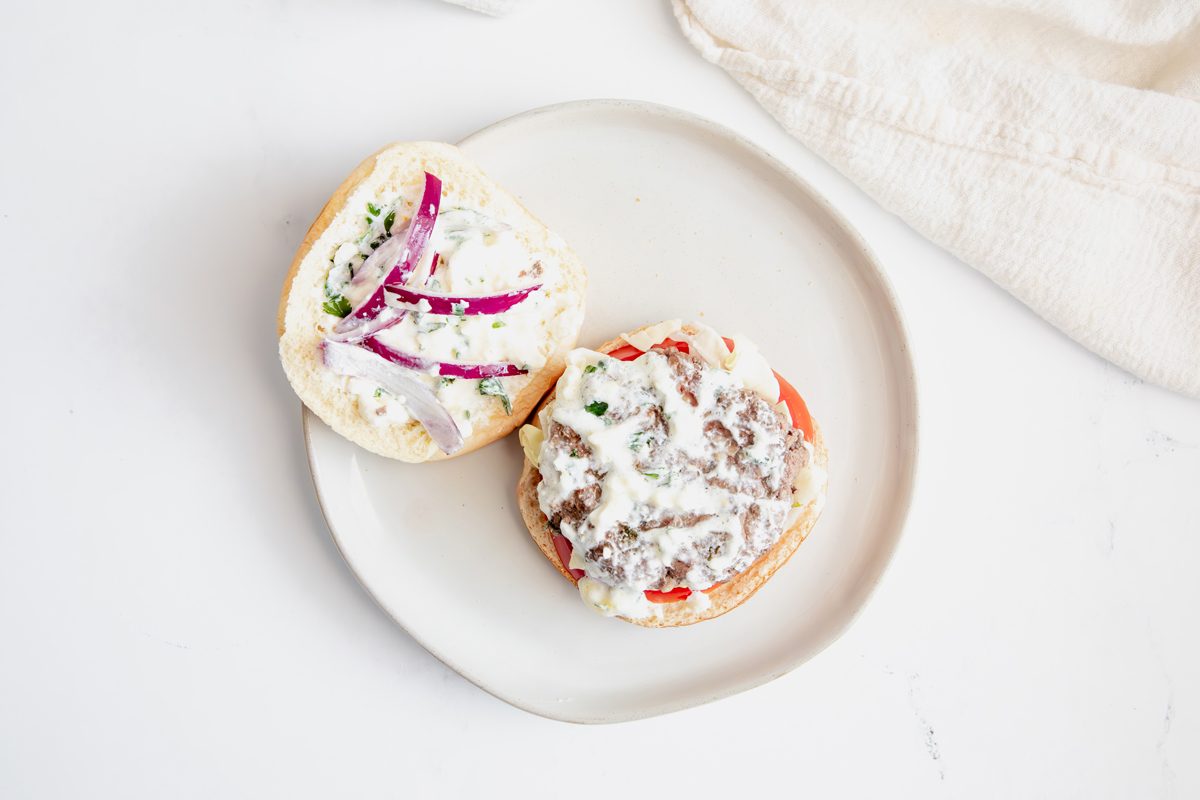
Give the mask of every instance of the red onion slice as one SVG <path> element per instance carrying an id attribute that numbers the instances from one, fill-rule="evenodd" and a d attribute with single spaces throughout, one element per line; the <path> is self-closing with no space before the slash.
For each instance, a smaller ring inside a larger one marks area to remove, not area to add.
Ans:
<path id="1" fill-rule="evenodd" d="M 413 418 L 422 424 L 430 437 L 443 452 L 450 455 L 462 448 L 464 442 L 461 433 L 447 409 L 439 403 L 433 391 L 424 384 L 415 379 L 402 368 L 357 345 L 328 341 L 322 344 L 324 364 L 335 373 L 367 380 L 392 394 L 404 399 L 406 408 Z"/>
<path id="2" fill-rule="evenodd" d="M 462 313 L 464 315 L 489 315 L 502 313 L 523 301 L 533 292 L 541 288 L 542 284 L 493 295 L 473 296 L 457 296 L 432 293 L 404 286 L 388 284 L 384 288 L 390 302 L 394 302 L 400 307 L 408 309 L 417 309 L 422 301 L 428 303 L 427 313 L 438 315 L 449 315 Z"/>
<path id="3" fill-rule="evenodd" d="M 351 343 L 358 343 L 401 322 L 406 317 L 407 309 L 399 309 L 388 306 L 379 313 L 375 318 L 362 323 L 346 332 L 339 333 L 336 328 L 331 332 L 328 338 L 333 341 Z M 435 252 L 431 263 L 430 272 L 426 282 L 433 277 L 440 259 L 440 254 Z"/>
<path id="4" fill-rule="evenodd" d="M 345 331 L 339 331 L 337 326 L 330 332 L 327 338 L 331 341 L 342 343 L 358 343 L 401 322 L 407 314 L 405 309 L 386 308 L 372 319 L 364 321 L 360 320 L 358 325 L 350 328 Z"/>
<path id="5" fill-rule="evenodd" d="M 494 377 L 508 377 L 527 373 L 529 371 L 512 364 L 473 364 L 435 361 L 395 350 L 373 338 L 368 338 L 361 344 L 377 355 L 396 365 L 413 371 L 450 377 L 457 377 L 469 379 L 484 379 Z"/>
<path id="6" fill-rule="evenodd" d="M 394 264 L 399 261 L 407 237 L 395 235 L 388 238 L 373 251 L 350 279 L 350 286 L 359 286 L 376 279 L 381 270 L 385 269 L 388 263 Z"/>
<path id="7" fill-rule="evenodd" d="M 440 205 L 442 183 L 438 177 L 426 172 L 422 200 L 415 210 L 403 240 L 404 244 L 398 261 L 374 287 L 373 292 L 334 327 L 334 333 L 345 334 L 363 324 L 364 320 L 372 319 L 386 307 L 384 284 L 401 284 L 405 282 L 417 264 L 433 230 Z M 360 274 L 368 273 L 367 269 L 360 269 Z"/>

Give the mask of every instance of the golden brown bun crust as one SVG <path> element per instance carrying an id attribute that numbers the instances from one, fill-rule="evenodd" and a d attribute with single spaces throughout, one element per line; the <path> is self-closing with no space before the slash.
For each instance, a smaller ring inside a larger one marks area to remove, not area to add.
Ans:
<path id="1" fill-rule="evenodd" d="M 777 543 L 747 569 L 708 594 L 711 604 L 708 609 L 698 611 L 681 602 L 661 604 L 662 616 L 642 619 L 618 618 L 646 627 L 672 627 L 688 625 L 721 616 L 745 602 L 790 558 L 814 526 L 823 507 L 825 490 L 823 486 L 820 495 L 803 508 L 795 524 L 783 533 Z M 541 478 L 537 468 L 525 458 L 516 493 L 522 517 L 534 541 L 545 556 L 563 576 L 573 584 L 575 580 L 561 563 L 553 542 L 553 532 L 538 503 L 536 487 Z M 814 419 L 813 424 L 814 437 L 813 446 L 814 464 L 827 471 L 828 452 L 820 429 Z M 618 338 L 601 345 L 596 351 L 606 354 L 624 344 L 624 340 Z M 543 408 L 554 400 L 553 390 L 539 405 L 530 424 L 540 426 L 538 415 Z"/>
<path id="2" fill-rule="evenodd" d="M 581 320 L 586 280 L 585 270 L 575 255 L 510 194 L 497 185 L 450 144 L 421 142 L 392 144 L 369 156 L 344 180 L 310 226 L 285 277 L 277 316 L 280 356 L 289 380 L 301 400 L 336 432 L 368 450 L 384 456 L 410 462 L 436 461 L 450 457 L 437 448 L 419 423 L 377 426 L 361 417 L 354 397 L 344 389 L 343 382 L 323 367 L 319 347 L 324 335 L 317 328 L 331 324 L 320 308 L 320 294 L 328 267 L 325 254 L 313 252 L 320 241 L 326 251 L 336 236 L 322 242 L 323 235 L 348 217 L 343 213 L 358 188 L 372 181 L 395 192 L 417 197 L 425 170 L 442 177 L 445 197 L 454 196 L 484 210 L 494 210 L 540 252 L 547 253 L 561 265 L 563 284 L 557 290 L 563 303 Z M 497 411 L 486 417 L 473 417 L 474 429 L 454 456 L 463 455 L 501 438 L 516 428 L 562 372 L 566 353 L 574 346 L 579 324 L 575 325 L 571 336 L 556 342 L 543 367 L 521 379 L 508 379 L 513 413 L 506 416 L 497 402 Z M 359 214 L 348 212 L 356 221 Z"/>

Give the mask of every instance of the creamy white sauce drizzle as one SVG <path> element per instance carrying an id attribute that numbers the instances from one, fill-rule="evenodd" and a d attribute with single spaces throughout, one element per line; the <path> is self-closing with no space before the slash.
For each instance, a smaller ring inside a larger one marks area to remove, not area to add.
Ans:
<path id="1" fill-rule="evenodd" d="M 734 341 L 741 358 L 733 362 L 723 340 L 708 328 L 688 339 L 712 369 L 704 370 L 694 387 L 697 406 L 688 403 L 678 389 L 678 378 L 665 356 L 653 351 L 632 362 L 622 362 L 582 348 L 571 352 L 554 401 L 539 418 L 544 434 L 554 422 L 574 431 L 591 451 L 591 458 L 576 457 L 562 447 L 552 448 L 525 436 L 528 456 L 538 465 L 542 478 L 538 488 L 539 506 L 547 516 L 576 492 L 599 483 L 599 501 L 578 525 L 563 518 L 559 528 L 574 547 L 570 567 L 586 572 L 578 587 L 585 603 L 603 614 L 640 618 L 661 612 L 661 606 L 649 602 L 643 594 L 677 558 L 692 565 L 681 584 L 693 589 L 688 606 L 700 610 L 712 603 L 702 590 L 713 584 L 713 576 L 743 571 L 765 544 L 757 540 L 747 548 L 739 518 L 754 503 L 776 539 L 794 516 L 792 507 L 816 496 L 824 482 L 809 453 L 808 467 L 800 470 L 796 490 L 785 501 L 743 494 L 736 489 L 740 476 L 731 464 L 720 477 L 736 488 L 730 490 L 646 464 L 638 441 L 647 420 L 635 410 L 657 405 L 666 421 L 670 447 L 684 456 L 700 460 L 712 459 L 714 442 L 704 429 L 705 422 L 716 418 L 729 430 L 748 421 L 736 418 L 736 406 L 716 414 L 720 396 L 746 387 L 759 392 L 773 407 L 778 399 L 778 384 L 765 360 L 751 342 L 739 337 Z M 618 557 L 605 536 L 626 527 L 636 532 L 639 560 L 650 552 L 651 569 L 641 569 L 629 563 L 626 581 L 616 581 L 585 554 L 602 545 L 607 559 Z M 754 443 L 741 449 L 742 456 L 763 464 L 766 471 L 783 471 L 781 438 L 752 422 Z M 641 350 L 665 338 L 687 338 L 674 321 L 654 328 L 648 337 L 624 336 Z M 705 515 L 695 523 L 646 528 L 647 520 L 676 518 L 687 515 Z M 722 536 L 724 544 L 705 558 L 697 558 L 697 544 Z"/>
<path id="2" fill-rule="evenodd" d="M 642 590 L 623 586 L 611 586 L 586 575 L 578 581 L 578 589 L 583 600 L 590 608 L 606 616 L 622 616 L 641 619 L 661 611 L 659 606 L 647 600 Z"/>
<path id="3" fill-rule="evenodd" d="M 433 315 L 424 300 L 399 323 L 376 335 L 379 341 L 393 349 L 434 361 L 515 365 L 534 372 L 544 366 L 557 341 L 571 337 L 578 326 L 577 299 L 561 290 L 564 276 L 555 258 L 532 250 L 511 227 L 475 210 L 442 206 L 428 243 L 407 284 L 435 293 L 467 296 L 495 294 L 542 283 L 543 288 L 500 315 Z M 388 205 L 374 201 L 379 211 L 356 240 L 342 243 L 334 250 L 326 291 L 344 297 L 351 307 L 362 301 L 372 288 L 371 280 L 354 287 L 349 280 L 373 250 L 371 244 L 385 236 L 384 221 L 394 211 L 391 234 L 404 236 L 411 204 L 398 199 Z M 478 380 L 413 373 L 433 389 L 440 403 L 450 412 L 463 435 L 468 437 L 482 416 L 504 413 L 501 398 L 480 393 Z M 377 425 L 407 424 L 411 419 L 400 399 L 378 391 L 378 387 L 362 379 L 350 378 L 346 387 L 355 396 L 361 416 Z M 502 387 L 510 398 L 526 377 L 499 378 Z M 437 267 L 430 279 L 434 253 L 439 255 Z"/>

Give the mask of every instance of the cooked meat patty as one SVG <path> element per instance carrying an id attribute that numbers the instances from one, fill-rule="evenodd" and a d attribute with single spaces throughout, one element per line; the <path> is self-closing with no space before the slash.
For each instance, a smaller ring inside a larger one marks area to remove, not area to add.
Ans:
<path id="1" fill-rule="evenodd" d="M 551 524 L 563 533 L 586 560 L 588 574 L 609 584 L 667 591 L 680 585 L 703 589 L 743 571 L 776 542 L 785 528 L 797 472 L 805 466 L 809 452 L 789 416 L 726 372 L 694 356 L 670 349 L 650 352 L 632 363 L 597 357 L 595 363 L 571 365 L 555 402 L 543 414 L 544 441 L 540 457 L 539 501 Z"/>

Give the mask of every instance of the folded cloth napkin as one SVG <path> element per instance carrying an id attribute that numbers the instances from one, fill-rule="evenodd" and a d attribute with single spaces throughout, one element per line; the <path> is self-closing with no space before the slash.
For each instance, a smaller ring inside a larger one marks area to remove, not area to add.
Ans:
<path id="1" fill-rule="evenodd" d="M 1200 7 L 1192 0 L 985 0 L 969 4 L 952 0 L 672 0 L 678 22 L 701 54 L 733 75 L 785 128 L 921 233 L 980 270 L 1077 341 L 1136 375 L 1184 393 L 1200 397 Z"/>

